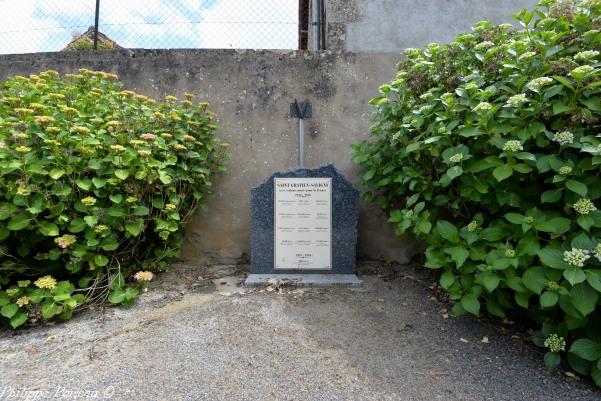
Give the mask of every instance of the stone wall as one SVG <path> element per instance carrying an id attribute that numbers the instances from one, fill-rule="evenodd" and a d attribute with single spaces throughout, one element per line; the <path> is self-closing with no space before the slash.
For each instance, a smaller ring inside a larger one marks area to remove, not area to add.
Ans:
<path id="1" fill-rule="evenodd" d="M 289 105 L 294 98 L 301 100 L 309 99 L 313 103 L 314 118 L 307 123 L 306 164 L 309 168 L 332 162 L 354 183 L 357 179 L 357 168 L 351 161 L 349 145 L 366 139 L 370 123 L 368 100 L 376 94 L 378 85 L 394 77 L 397 56 L 388 54 L 372 54 L 215 50 L 116 50 L 99 52 L 30 54 L 0 56 L 0 82 L 9 75 L 34 73 L 48 69 L 71 73 L 82 67 L 118 73 L 127 88 L 158 99 L 169 93 L 181 97 L 186 92 L 194 93 L 197 99 L 211 101 L 211 110 L 217 113 L 221 127 L 217 133 L 232 145 L 229 171 L 216 180 L 215 195 L 210 202 L 208 212 L 195 218 L 189 227 L 184 252 L 187 260 L 196 263 L 207 261 L 226 263 L 247 258 L 250 247 L 250 215 L 249 204 L 250 188 L 276 171 L 297 166 L 297 121 L 288 117 Z M 395 237 L 385 217 L 373 206 L 363 205 L 361 210 L 358 255 L 363 258 L 396 260 L 404 263 L 416 250 L 414 240 Z"/>
<path id="2" fill-rule="evenodd" d="M 410 47 L 419 47 L 432 42 L 447 43 L 460 33 L 469 31 L 476 21 L 489 20 L 497 23 L 514 22 L 511 16 L 523 8 L 533 9 L 538 0 L 324 0 L 326 5 L 326 48 L 333 50 L 344 50 L 356 52 L 392 52 L 399 53 L 404 49 Z"/>

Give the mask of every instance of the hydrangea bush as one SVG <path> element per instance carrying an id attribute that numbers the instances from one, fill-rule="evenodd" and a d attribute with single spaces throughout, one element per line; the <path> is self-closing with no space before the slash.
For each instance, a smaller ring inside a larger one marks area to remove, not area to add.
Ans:
<path id="1" fill-rule="evenodd" d="M 591 376 L 601 386 L 601 210 L 601 25 L 601 2 L 597 0 L 544 1 L 533 11 L 522 10 L 516 17 L 522 27 L 479 22 L 471 33 L 461 34 L 449 45 L 431 44 L 421 49 L 407 49 L 393 81 L 380 87 L 381 95 L 372 100 L 376 119 L 369 140 L 353 146 L 354 160 L 362 166 L 362 184 L 365 201 L 376 201 L 389 213 L 399 235 L 409 231 L 426 242 L 426 267 L 441 270 L 440 284 L 455 301 L 454 314 L 480 314 L 482 310 L 499 317 L 522 312 L 542 328 L 533 338 L 536 344 L 547 348 L 545 363 L 552 368 L 565 361 L 578 373 Z"/>
<path id="2" fill-rule="evenodd" d="M 109 300 L 113 304 L 131 305 L 138 293 L 152 278 L 151 270 L 165 269 L 171 260 L 179 255 L 183 228 L 197 208 L 206 208 L 205 201 L 210 193 L 214 174 L 223 168 L 227 144 L 220 143 L 214 134 L 216 128 L 206 103 L 193 104 L 191 95 L 181 102 L 169 95 L 163 103 L 121 88 L 117 75 L 82 69 L 79 74 L 67 74 L 63 77 L 53 70 L 28 77 L 12 77 L 0 85 L 0 322 L 15 328 L 30 320 L 70 317 L 74 309 L 87 303 Z"/>

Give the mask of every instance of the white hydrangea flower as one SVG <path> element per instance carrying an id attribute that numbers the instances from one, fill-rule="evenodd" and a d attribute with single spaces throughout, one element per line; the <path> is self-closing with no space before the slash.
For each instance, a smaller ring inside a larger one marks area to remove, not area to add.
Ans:
<path id="1" fill-rule="evenodd" d="M 421 106 L 418 110 L 419 113 L 422 114 L 429 112 L 432 108 L 432 106 L 430 105 L 423 105 L 425 106 Z"/>
<path id="2" fill-rule="evenodd" d="M 572 76 L 577 75 L 581 75 L 589 73 L 595 69 L 592 66 L 588 65 L 583 65 L 572 70 L 569 74 Z"/>
<path id="3" fill-rule="evenodd" d="M 478 225 L 477 221 L 474 220 L 470 222 L 467 227 L 468 231 L 471 232 L 475 231 L 478 227 Z"/>
<path id="4" fill-rule="evenodd" d="M 419 50 L 415 48 L 406 48 L 403 52 L 406 56 L 410 57 L 414 57 L 420 54 L 420 50 Z"/>
<path id="5" fill-rule="evenodd" d="M 554 138 L 553 136 L 553 141 L 557 142 L 561 145 L 572 143 L 574 138 L 573 134 L 569 131 L 563 131 L 561 132 L 555 133 Z"/>
<path id="6" fill-rule="evenodd" d="M 474 107 L 474 111 L 478 111 L 476 112 L 482 111 L 486 111 L 492 109 L 492 105 L 488 102 L 482 102 L 480 103 Z"/>
<path id="7" fill-rule="evenodd" d="M 580 214 L 587 215 L 591 212 L 597 210 L 597 209 L 593 202 L 589 199 L 584 198 L 579 200 L 573 205 L 573 208 Z"/>
<path id="8" fill-rule="evenodd" d="M 566 343 L 564 338 L 559 336 L 556 334 L 551 334 L 550 336 L 546 338 L 544 342 L 544 346 L 548 348 L 551 352 L 556 352 L 565 351 L 565 349 Z"/>
<path id="9" fill-rule="evenodd" d="M 601 243 L 600 243 L 594 248 L 593 253 L 593 254 L 597 260 L 601 262 Z"/>
<path id="10" fill-rule="evenodd" d="M 565 176 L 569 175 L 572 171 L 572 167 L 568 166 L 564 166 L 559 169 L 559 174 L 563 176 Z"/>
<path id="11" fill-rule="evenodd" d="M 525 94 L 516 94 L 518 95 L 511 96 L 507 101 L 505 105 L 505 107 L 518 107 L 527 102 L 528 100 Z"/>
<path id="12" fill-rule="evenodd" d="M 474 49 L 478 50 L 482 50 L 487 49 L 494 46 L 494 43 L 490 41 L 483 41 L 475 46 Z"/>
<path id="13" fill-rule="evenodd" d="M 474 82 L 470 82 L 465 85 L 465 89 L 469 91 L 478 89 L 478 85 Z"/>
<path id="14" fill-rule="evenodd" d="M 589 60 L 595 58 L 600 54 L 599 51 L 591 50 L 585 50 L 587 51 L 582 51 L 578 53 L 574 56 L 574 60 L 580 61 L 581 60 Z"/>
<path id="15" fill-rule="evenodd" d="M 523 150 L 523 146 L 519 140 L 508 140 L 505 144 L 503 148 L 504 151 L 518 152 Z"/>
<path id="16" fill-rule="evenodd" d="M 527 59 L 531 59 L 532 57 L 536 56 L 536 53 L 534 52 L 526 52 L 524 53 L 518 57 L 518 61 L 523 61 Z"/>
<path id="17" fill-rule="evenodd" d="M 459 163 L 464 160 L 462 159 L 464 158 L 463 154 L 459 153 L 452 155 L 449 159 L 450 162 L 455 163 Z"/>
<path id="18" fill-rule="evenodd" d="M 554 79 L 547 77 L 540 77 L 532 80 L 526 85 L 528 89 L 537 92 L 543 87 L 552 83 Z"/>
<path id="19" fill-rule="evenodd" d="M 573 248 L 569 251 L 564 251 L 563 258 L 564 262 L 565 262 L 572 266 L 577 267 L 583 267 L 586 262 L 590 257 L 590 251 L 582 249 L 577 248 Z"/>

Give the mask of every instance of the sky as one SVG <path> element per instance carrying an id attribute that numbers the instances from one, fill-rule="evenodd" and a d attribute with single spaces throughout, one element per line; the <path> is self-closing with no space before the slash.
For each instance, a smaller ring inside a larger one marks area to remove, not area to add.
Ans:
<path id="1" fill-rule="evenodd" d="M 298 45 L 298 0 L 100 0 L 100 19 L 99 30 L 123 47 L 130 48 L 244 48 L 295 49 Z M 95 0 L 0 0 L 0 54 L 27 53 L 62 50 L 72 39 L 74 34 L 85 32 L 94 22 Z"/>

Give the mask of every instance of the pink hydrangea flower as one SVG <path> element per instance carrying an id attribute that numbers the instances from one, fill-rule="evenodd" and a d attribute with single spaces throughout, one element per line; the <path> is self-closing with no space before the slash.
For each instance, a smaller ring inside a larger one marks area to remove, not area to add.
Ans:
<path id="1" fill-rule="evenodd" d="M 140 135 L 140 138 L 146 140 L 153 140 L 157 138 L 157 135 L 150 133 L 147 133 Z"/>
<path id="2" fill-rule="evenodd" d="M 134 279 L 137 281 L 146 281 L 148 282 L 152 280 L 153 278 L 153 273 L 148 271 L 140 271 L 134 274 Z"/>

